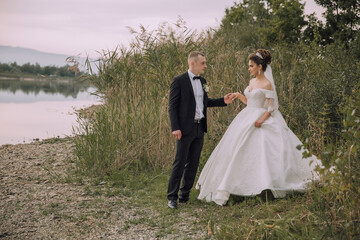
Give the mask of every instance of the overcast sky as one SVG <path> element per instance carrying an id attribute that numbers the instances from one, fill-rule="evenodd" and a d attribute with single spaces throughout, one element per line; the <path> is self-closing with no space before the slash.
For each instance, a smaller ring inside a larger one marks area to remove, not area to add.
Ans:
<path id="1" fill-rule="evenodd" d="M 113 49 L 118 45 L 126 46 L 132 38 L 127 26 L 138 29 L 140 24 L 150 29 L 154 29 L 163 22 L 175 23 L 180 15 L 191 29 L 203 30 L 212 27 L 218 27 L 224 15 L 225 8 L 232 6 L 235 0 L 115 0 L 0 0 L 0 45 L 30 48 L 46 52 L 73 55 L 80 54 L 84 56 L 88 54 L 93 57 L 97 56 L 96 52 L 105 49 Z M 316 12 L 320 18 L 323 9 L 315 4 L 313 0 L 305 0 L 305 14 Z"/>

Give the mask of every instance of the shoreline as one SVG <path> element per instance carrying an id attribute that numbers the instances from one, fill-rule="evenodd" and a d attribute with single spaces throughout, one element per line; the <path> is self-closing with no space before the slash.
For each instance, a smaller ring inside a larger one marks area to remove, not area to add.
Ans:
<path id="1" fill-rule="evenodd" d="M 72 134 L 74 133 L 71 133 L 71 135 L 63 135 L 59 134 L 58 136 L 42 138 L 36 136 L 31 139 L 33 140 L 27 139 L 26 141 L 24 140 L 19 140 L 19 142 L 15 143 L 0 143 L 0 147 L 4 146 L 5 145 L 13 145 L 26 144 L 30 144 L 44 141 L 48 142 L 52 142 L 56 141 L 60 139 L 73 138 L 77 136 Z M 100 103 L 96 104 L 94 103 L 86 107 L 81 107 L 73 109 L 73 112 L 66 114 L 71 115 L 76 114 L 80 114 L 86 118 L 91 118 L 93 113 L 104 103 Z"/>
<path id="2" fill-rule="evenodd" d="M 141 225 L 127 229 L 127 221 L 132 220 L 139 208 L 131 208 L 131 198 L 112 194 L 108 196 L 104 194 L 100 195 L 91 193 L 98 191 L 104 192 L 117 190 L 110 188 L 105 181 L 95 187 L 91 179 L 73 174 L 76 167 L 74 160 L 74 144 L 71 138 L 65 138 L 54 141 L 48 140 L 30 143 L 13 145 L 0 145 L 0 181 L 1 185 L 0 194 L 0 239 L 50 239 L 54 238 L 65 239 L 110 239 L 142 239 L 148 239 L 148 236 L 153 235 L 155 230 Z M 151 214 L 152 209 L 144 209 Z"/>
<path id="3" fill-rule="evenodd" d="M 56 137 L 51 137 L 42 139 L 38 138 L 35 138 L 29 142 L 10 143 L 8 143 L 0 144 L 0 148 L 3 147 L 13 146 L 24 145 L 39 144 L 52 143 L 66 141 L 72 139 L 77 136 L 61 136 L 63 137 L 58 136 Z"/>
<path id="4" fill-rule="evenodd" d="M 24 81 L 36 81 L 40 82 L 47 81 L 76 81 L 77 78 L 61 77 L 42 76 L 0 76 L 0 80 L 5 80 Z"/>
<path id="5" fill-rule="evenodd" d="M 128 194 L 134 190 L 126 187 L 115 186 L 110 182 L 101 181 L 76 173 L 77 167 L 74 154 L 75 146 L 72 138 L 55 138 L 31 143 L 0 146 L 0 212 L 0 238 L 8 240 L 13 239 L 137 239 L 159 239 L 159 234 L 163 234 L 163 224 L 143 221 L 149 217 L 156 219 L 169 210 L 165 209 L 159 209 L 150 204 L 141 205 L 136 195 Z M 165 233 L 160 239 L 180 239 L 187 238 L 204 239 L 207 233 L 203 228 L 193 229 L 192 223 L 196 218 L 190 213 L 181 214 L 175 225 L 178 231 Z"/>

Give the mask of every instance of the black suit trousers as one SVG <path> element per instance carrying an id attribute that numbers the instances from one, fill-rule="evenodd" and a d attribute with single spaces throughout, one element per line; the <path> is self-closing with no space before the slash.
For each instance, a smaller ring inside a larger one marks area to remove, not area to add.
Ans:
<path id="1" fill-rule="evenodd" d="M 191 132 L 186 135 L 182 136 L 181 140 L 177 140 L 175 159 L 173 164 L 168 186 L 167 196 L 168 200 L 178 200 L 178 194 L 180 188 L 180 198 L 184 199 L 188 199 L 190 191 L 193 186 L 197 171 L 202 148 L 204 140 L 204 132 L 203 127 L 201 123 L 193 123 Z"/>

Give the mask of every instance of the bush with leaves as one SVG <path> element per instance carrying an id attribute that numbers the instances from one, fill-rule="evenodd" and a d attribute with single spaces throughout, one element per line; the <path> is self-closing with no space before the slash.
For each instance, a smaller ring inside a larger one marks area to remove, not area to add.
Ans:
<path id="1" fill-rule="evenodd" d="M 341 138 L 336 142 L 327 145 L 321 155 L 322 161 L 325 168 L 320 171 L 323 177 L 323 184 L 322 188 L 318 189 L 313 192 L 314 200 L 310 208 L 313 213 L 318 215 L 323 224 L 324 235 L 325 239 L 330 237 L 352 239 L 359 239 L 360 235 L 360 167 L 359 163 L 360 153 L 360 95 L 358 94 L 360 90 L 360 84 L 353 89 L 357 93 L 348 99 L 348 103 L 342 111 L 343 115 L 342 124 L 342 131 Z"/>

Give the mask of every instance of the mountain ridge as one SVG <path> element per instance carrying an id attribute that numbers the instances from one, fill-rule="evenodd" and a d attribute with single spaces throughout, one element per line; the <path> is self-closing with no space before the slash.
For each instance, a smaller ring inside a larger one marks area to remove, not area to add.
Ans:
<path id="1" fill-rule="evenodd" d="M 22 65 L 26 63 L 34 64 L 38 63 L 41 66 L 49 66 L 53 65 L 59 67 L 65 66 L 67 64 L 71 65 L 71 63 L 66 62 L 66 58 L 70 57 L 72 55 L 59 54 L 43 52 L 38 50 L 28 48 L 20 47 L 16 47 L 0 45 L 0 63 L 11 63 L 15 62 L 19 65 Z M 77 60 L 82 63 L 83 63 L 85 59 L 81 58 Z"/>

